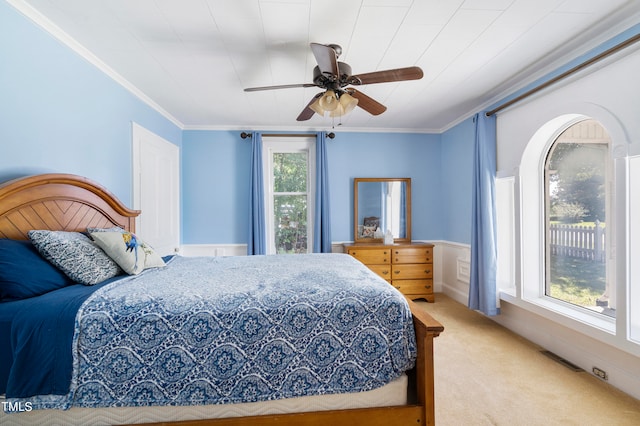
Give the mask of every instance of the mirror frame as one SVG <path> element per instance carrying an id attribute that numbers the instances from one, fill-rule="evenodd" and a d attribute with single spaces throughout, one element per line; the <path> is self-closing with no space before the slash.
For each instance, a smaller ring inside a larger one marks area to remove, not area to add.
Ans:
<path id="1" fill-rule="evenodd" d="M 358 184 L 364 182 L 404 182 L 406 185 L 406 210 L 407 214 L 406 221 L 406 236 L 403 238 L 394 238 L 394 243 L 407 242 L 411 242 L 411 178 L 354 178 L 354 197 L 353 195 L 354 206 L 353 227 L 354 243 L 382 243 L 384 239 L 376 238 L 358 238 L 358 207 L 359 203 L 358 194 Z"/>

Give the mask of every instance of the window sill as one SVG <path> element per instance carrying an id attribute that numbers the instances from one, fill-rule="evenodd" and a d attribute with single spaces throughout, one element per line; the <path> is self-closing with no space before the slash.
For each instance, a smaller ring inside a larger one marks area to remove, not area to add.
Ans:
<path id="1" fill-rule="evenodd" d="M 524 299 L 518 298 L 514 288 L 500 291 L 500 300 L 504 301 L 541 316 L 566 327 L 590 336 L 595 338 L 594 331 L 601 335 L 602 340 L 609 341 L 616 333 L 616 324 L 614 318 L 608 317 L 583 309 L 575 308 L 566 304 L 547 297 L 541 297 L 534 299 Z"/>

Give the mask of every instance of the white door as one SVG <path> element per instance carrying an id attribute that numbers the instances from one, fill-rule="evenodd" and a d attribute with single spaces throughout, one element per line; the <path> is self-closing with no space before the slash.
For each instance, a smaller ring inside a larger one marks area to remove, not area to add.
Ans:
<path id="1" fill-rule="evenodd" d="M 175 145 L 133 122 L 132 130 L 133 146 L 133 207 L 142 211 L 136 222 L 136 232 L 143 240 L 149 244 L 161 255 L 173 254 L 179 251 L 180 237 L 179 196 L 180 192 L 179 157 L 179 148 Z"/>

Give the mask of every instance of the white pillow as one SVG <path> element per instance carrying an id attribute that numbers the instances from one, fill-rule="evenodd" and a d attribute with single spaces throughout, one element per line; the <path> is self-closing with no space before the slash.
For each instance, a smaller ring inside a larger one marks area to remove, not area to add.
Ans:
<path id="1" fill-rule="evenodd" d="M 112 232 L 91 232 L 90 235 L 97 245 L 127 273 L 133 275 L 138 274 L 147 268 L 160 267 L 166 266 L 164 260 L 147 244 L 134 234 L 126 231 L 122 232 L 114 231 Z"/>

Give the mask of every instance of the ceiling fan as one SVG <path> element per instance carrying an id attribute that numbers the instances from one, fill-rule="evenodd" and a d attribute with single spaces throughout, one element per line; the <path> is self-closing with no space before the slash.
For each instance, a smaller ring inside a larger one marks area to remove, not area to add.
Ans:
<path id="1" fill-rule="evenodd" d="M 245 92 L 291 88 L 319 87 L 326 90 L 315 95 L 299 115 L 297 121 L 309 120 L 315 112 L 322 116 L 327 112 L 333 117 L 341 116 L 351 111 L 358 106 L 373 115 L 379 115 L 385 111 L 386 107 L 370 97 L 350 86 L 356 86 L 369 84 L 410 80 L 416 80 L 423 77 L 423 71 L 417 66 L 379 71 L 355 75 L 351 75 L 353 69 L 347 64 L 336 60 L 342 52 L 341 46 L 334 44 L 325 45 L 311 42 L 310 46 L 318 65 L 313 70 L 313 83 L 292 84 L 246 88 Z"/>

